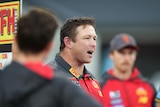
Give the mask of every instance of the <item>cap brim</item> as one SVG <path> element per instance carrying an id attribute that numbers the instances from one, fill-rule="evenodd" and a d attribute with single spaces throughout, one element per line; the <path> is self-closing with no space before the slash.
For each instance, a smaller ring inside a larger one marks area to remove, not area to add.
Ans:
<path id="1" fill-rule="evenodd" d="M 122 46 L 117 49 L 118 50 L 120 50 L 126 48 L 132 48 L 136 50 L 137 51 L 139 51 L 139 47 L 138 46 L 130 45 L 131 44 L 123 46 Z"/>

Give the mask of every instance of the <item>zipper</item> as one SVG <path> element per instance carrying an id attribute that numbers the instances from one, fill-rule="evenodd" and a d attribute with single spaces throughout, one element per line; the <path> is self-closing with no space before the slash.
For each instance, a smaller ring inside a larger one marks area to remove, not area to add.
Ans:
<path id="1" fill-rule="evenodd" d="M 86 86 L 89 93 L 90 93 L 89 87 L 88 86 L 86 82 L 84 77 L 82 77 L 83 81 L 84 81 L 85 85 Z"/>
<path id="2" fill-rule="evenodd" d="M 131 102 L 129 96 L 127 92 L 128 90 L 126 88 L 126 83 L 125 85 L 126 81 L 122 81 L 121 84 L 122 82 L 122 86 L 125 93 L 126 93 L 126 98 L 128 99 L 127 103 L 128 101 L 128 107 L 132 107 Z M 126 103 L 125 101 L 124 103 Z"/>

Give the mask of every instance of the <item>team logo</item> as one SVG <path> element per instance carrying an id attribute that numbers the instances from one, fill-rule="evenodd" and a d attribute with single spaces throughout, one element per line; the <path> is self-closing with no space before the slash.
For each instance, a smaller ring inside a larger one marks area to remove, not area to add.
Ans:
<path id="1" fill-rule="evenodd" d="M 125 34 L 122 36 L 122 40 L 126 43 L 130 43 L 130 41 L 129 37 Z"/>
<path id="2" fill-rule="evenodd" d="M 146 90 L 142 87 L 139 87 L 138 89 L 137 87 L 136 94 L 138 97 L 138 103 L 145 104 L 147 103 L 149 99 L 148 98 L 148 94 Z"/>
<path id="3" fill-rule="evenodd" d="M 92 86 L 93 84 L 94 88 L 99 89 L 99 88 L 98 84 L 94 81 L 92 81 Z"/>
<path id="4" fill-rule="evenodd" d="M 99 96 L 103 97 L 102 93 L 99 89 L 98 94 L 99 92 Z"/>

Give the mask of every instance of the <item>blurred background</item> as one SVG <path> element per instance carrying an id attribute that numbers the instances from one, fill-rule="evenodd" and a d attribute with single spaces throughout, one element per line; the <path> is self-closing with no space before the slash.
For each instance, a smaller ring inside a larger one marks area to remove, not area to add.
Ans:
<path id="1" fill-rule="evenodd" d="M 159 87 L 160 77 L 160 20 L 160 1 L 156 0 L 135 0 L 131 1 L 127 0 L 23 0 L 22 9 L 22 13 L 25 13 L 30 7 L 35 6 L 39 6 L 51 9 L 58 15 L 60 27 L 66 19 L 71 17 L 80 16 L 91 16 L 95 18 L 96 22 L 96 29 L 98 37 L 97 44 L 97 49 L 93 59 L 91 63 L 86 65 L 91 72 L 99 79 L 101 75 L 105 72 L 111 67 L 112 67 L 112 63 L 108 57 L 108 48 L 109 42 L 113 36 L 119 33 L 128 33 L 135 37 L 139 45 L 140 49 L 135 66 L 138 67 L 142 74 L 147 78 L 151 79 L 157 88 Z M 55 54 L 59 51 L 59 28 L 55 40 L 54 49 L 50 53 L 46 61 L 46 63 L 54 59 Z"/>

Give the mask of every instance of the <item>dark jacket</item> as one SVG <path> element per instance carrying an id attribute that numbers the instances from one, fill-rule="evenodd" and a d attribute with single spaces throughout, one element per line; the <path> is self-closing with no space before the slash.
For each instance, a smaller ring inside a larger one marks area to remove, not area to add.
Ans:
<path id="1" fill-rule="evenodd" d="M 92 97 L 99 101 L 103 104 L 103 96 L 101 92 L 100 86 L 98 82 L 93 76 L 90 72 L 89 73 L 85 67 L 84 69 L 84 73 L 85 74 L 81 75 L 70 66 L 60 55 L 61 54 L 57 54 L 54 61 L 50 62 L 49 64 L 53 67 L 54 71 L 59 71 L 57 72 L 64 74 L 65 72 L 65 77 L 72 81 L 73 83 L 79 87 L 84 89 L 84 91 L 85 89 L 88 94 L 89 92 L 89 95 L 94 96 Z"/>
<path id="2" fill-rule="evenodd" d="M 47 66 L 42 65 L 44 64 L 38 63 L 26 63 L 25 66 L 15 62 L 13 62 L 8 66 L 1 72 L 0 73 L 0 107 L 101 107 L 100 105 L 88 96 L 82 91 L 74 85 L 65 79 L 58 77 L 53 73 L 52 69 Z"/>
<path id="3" fill-rule="evenodd" d="M 127 107 L 152 107 L 153 102 L 155 93 L 155 91 L 152 85 L 145 79 L 141 76 L 139 71 L 135 67 L 132 74 L 128 80 L 121 80 L 117 78 L 113 75 L 113 73 L 112 69 L 108 71 L 108 72 L 104 74 L 101 82 L 100 82 L 102 89 L 102 91 L 104 95 L 104 102 L 106 107 L 112 107 L 116 106 Z"/>

